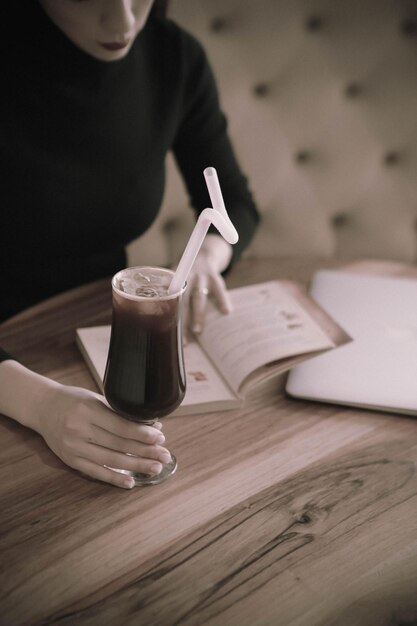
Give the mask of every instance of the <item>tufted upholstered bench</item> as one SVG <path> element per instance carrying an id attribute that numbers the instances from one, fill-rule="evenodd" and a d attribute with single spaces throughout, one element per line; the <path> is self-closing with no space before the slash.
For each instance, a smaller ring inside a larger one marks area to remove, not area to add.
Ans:
<path id="1" fill-rule="evenodd" d="M 262 225 L 246 256 L 269 256 L 308 255 L 346 259 L 361 257 L 414 261 L 417 256 L 417 3 L 412 0 L 199 0 L 171 0 L 167 14 L 196 35 L 205 47 L 218 82 L 222 106 L 229 121 L 229 131 L 242 167 L 248 178 L 262 217 Z M 131 262 L 171 263 L 178 258 L 193 227 L 193 213 L 186 210 L 189 202 L 173 161 L 170 157 L 167 163 L 167 185 L 162 211 L 152 229 L 128 248 Z"/>

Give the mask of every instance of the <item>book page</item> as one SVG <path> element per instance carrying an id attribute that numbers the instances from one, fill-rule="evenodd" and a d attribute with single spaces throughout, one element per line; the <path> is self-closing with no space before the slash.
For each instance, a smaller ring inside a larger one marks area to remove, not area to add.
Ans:
<path id="1" fill-rule="evenodd" d="M 203 351 L 197 342 L 189 342 L 184 349 L 184 356 L 186 375 L 186 394 L 180 408 L 208 403 L 216 402 L 221 404 L 231 400 L 236 401 L 236 397 L 231 388 L 227 385 Z"/>
<path id="2" fill-rule="evenodd" d="M 199 336 L 199 342 L 237 394 L 241 385 L 247 376 L 258 368 L 274 361 L 292 356 L 331 348 L 335 345 L 332 341 L 285 286 L 275 281 L 229 290 L 234 310 L 228 315 L 223 314 L 209 302 L 203 333 Z"/>

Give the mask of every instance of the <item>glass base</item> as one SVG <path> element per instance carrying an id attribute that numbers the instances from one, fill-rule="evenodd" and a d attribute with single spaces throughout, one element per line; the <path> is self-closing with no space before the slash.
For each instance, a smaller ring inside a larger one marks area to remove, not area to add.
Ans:
<path id="1" fill-rule="evenodd" d="M 164 481 L 175 473 L 177 469 L 177 462 L 175 456 L 171 454 L 171 460 L 169 463 L 163 464 L 163 468 L 161 472 L 155 475 L 151 475 L 143 473 L 140 473 L 129 470 L 110 468 L 114 471 L 133 477 L 135 481 L 135 486 L 142 486 L 153 485 L 158 484 Z"/>

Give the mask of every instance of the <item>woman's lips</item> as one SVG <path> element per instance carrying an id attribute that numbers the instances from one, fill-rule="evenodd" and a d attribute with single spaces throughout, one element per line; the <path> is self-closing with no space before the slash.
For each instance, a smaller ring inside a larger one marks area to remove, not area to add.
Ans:
<path id="1" fill-rule="evenodd" d="M 101 46 L 107 50 L 114 51 L 120 50 L 125 48 L 129 45 L 129 41 L 125 41 L 127 42 L 120 43 L 116 42 L 104 43 L 100 43 Z"/>

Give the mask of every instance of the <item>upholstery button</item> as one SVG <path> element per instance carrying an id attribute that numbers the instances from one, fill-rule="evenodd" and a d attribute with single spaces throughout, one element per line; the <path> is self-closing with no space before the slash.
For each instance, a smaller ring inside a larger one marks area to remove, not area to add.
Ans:
<path id="1" fill-rule="evenodd" d="M 268 84 L 266 83 L 261 83 L 263 82 L 256 84 L 253 88 L 253 92 L 256 96 L 261 98 L 267 96 L 270 90 Z"/>
<path id="2" fill-rule="evenodd" d="M 396 151 L 390 151 L 385 154 L 384 159 L 385 164 L 390 166 L 398 164 L 400 160 L 400 154 Z"/>
<path id="3" fill-rule="evenodd" d="M 353 82 L 347 84 L 345 89 L 345 93 L 346 97 L 351 98 L 355 98 L 360 95 L 363 91 L 363 88 L 361 84 L 357 82 L 353 81 Z"/>
<path id="4" fill-rule="evenodd" d="M 311 161 L 312 159 L 312 152 L 306 149 L 302 149 L 304 150 L 300 150 L 296 153 L 295 158 L 296 162 L 300 164 L 305 164 Z"/>
<path id="5" fill-rule="evenodd" d="M 315 15 L 311 15 L 306 21 L 305 26 L 307 31 L 312 32 L 317 32 L 321 30 L 323 26 L 324 22 L 323 18 L 319 16 Z"/>
<path id="6" fill-rule="evenodd" d="M 410 37 L 415 37 L 417 34 L 417 19 L 413 18 L 406 18 L 401 24 L 401 31 L 405 36 Z"/>
<path id="7" fill-rule="evenodd" d="M 217 33 L 223 31 L 227 25 L 227 22 L 225 18 L 218 16 L 220 17 L 214 17 L 211 22 L 210 25 L 210 30 Z"/>
<path id="8" fill-rule="evenodd" d="M 340 213 L 335 215 L 334 215 L 331 220 L 333 226 L 338 229 L 343 227 L 346 226 L 349 221 L 349 217 L 348 214 L 344 213 Z"/>

